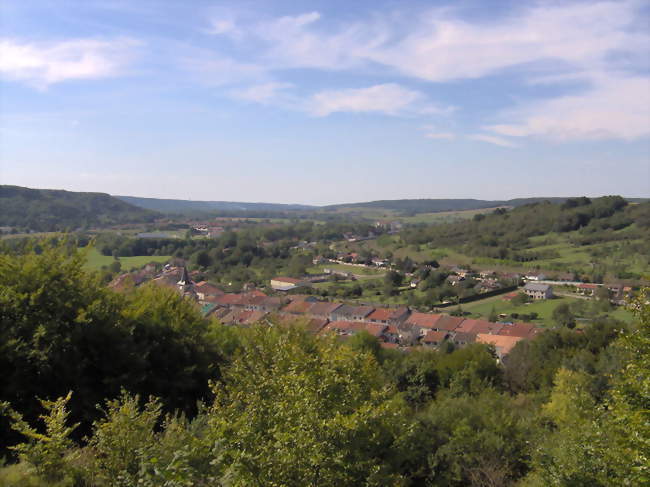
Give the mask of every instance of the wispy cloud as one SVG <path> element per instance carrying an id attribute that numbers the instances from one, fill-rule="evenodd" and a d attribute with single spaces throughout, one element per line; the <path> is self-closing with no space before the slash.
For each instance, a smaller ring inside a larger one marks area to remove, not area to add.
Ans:
<path id="1" fill-rule="evenodd" d="M 647 67 L 647 50 L 650 40 L 647 30 L 638 26 L 638 14 L 644 3 L 637 0 L 603 1 L 522 4 L 505 15 L 479 21 L 465 19 L 455 8 L 430 8 L 419 12 L 416 19 L 393 11 L 378 12 L 356 21 L 336 22 L 315 11 L 275 18 L 255 19 L 224 15 L 212 22 L 214 33 L 231 36 L 235 33 L 242 46 L 255 53 L 251 62 L 268 73 L 286 75 L 288 68 L 348 71 L 373 74 L 379 82 L 372 88 L 327 90 L 312 96 L 310 113 L 321 116 L 338 111 L 376 112 L 392 115 L 404 113 L 405 107 L 416 105 L 413 96 L 423 93 L 406 87 L 408 78 L 436 84 L 483 78 L 515 69 L 523 82 L 557 84 L 560 88 L 568 82 L 581 80 L 583 92 L 539 102 L 520 100 L 520 106 L 494 115 L 495 123 L 484 118 L 473 121 L 477 127 L 488 125 L 495 134 L 513 136 L 541 136 L 564 140 L 607 137 L 628 139 L 648 135 L 650 104 L 646 102 L 650 79 L 642 70 Z M 390 75 L 390 82 L 382 82 L 382 74 Z M 395 75 L 403 77 L 398 86 L 394 81 Z M 397 96 L 396 100 L 386 99 L 389 94 Z M 440 109 L 434 105 L 433 112 L 438 114 Z"/>
<path id="2" fill-rule="evenodd" d="M 0 40 L 0 73 L 4 78 L 26 82 L 42 90 L 52 84 L 71 80 L 94 79 L 106 78 L 122 74 L 135 55 L 134 49 L 141 43 L 132 39 L 119 38 L 112 40 L 102 41 L 91 39 L 78 39 L 47 43 L 32 43 L 9 39 Z"/>
<path id="3" fill-rule="evenodd" d="M 650 135 L 650 82 L 646 77 L 613 75 L 596 75 L 592 77 L 593 86 L 583 93 L 525 105 L 513 113 L 507 114 L 508 118 L 514 119 L 512 123 L 491 125 L 485 128 L 497 134 L 515 137 L 538 136 L 555 140 L 622 139 L 633 139 Z"/>
<path id="4" fill-rule="evenodd" d="M 495 136 L 486 134 L 475 134 L 469 136 L 470 139 L 479 141 L 503 147 L 507 147 L 512 148 L 517 146 L 516 144 L 502 137 Z"/>
<path id="5" fill-rule="evenodd" d="M 456 135 L 454 133 L 448 132 L 428 132 L 424 134 L 424 137 L 432 139 L 444 139 L 448 140 L 455 139 Z"/>
<path id="6" fill-rule="evenodd" d="M 419 92 L 408 89 L 396 84 L 381 84 L 359 89 L 327 90 L 314 94 L 308 102 L 308 111 L 317 116 L 326 116 L 335 112 L 373 112 L 394 115 L 415 109 L 414 104 L 426 98 Z"/>
<path id="7" fill-rule="evenodd" d="M 264 104 L 277 103 L 285 91 L 294 86 L 290 83 L 270 82 L 269 83 L 257 84 L 246 87 L 245 88 L 232 90 L 230 93 L 233 97 L 244 100 Z"/>

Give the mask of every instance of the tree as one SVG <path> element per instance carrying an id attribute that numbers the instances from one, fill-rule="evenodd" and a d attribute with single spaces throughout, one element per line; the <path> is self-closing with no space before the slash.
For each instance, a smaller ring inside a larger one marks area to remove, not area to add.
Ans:
<path id="1" fill-rule="evenodd" d="M 560 326 L 571 328 L 575 328 L 575 318 L 568 303 L 561 303 L 553 310 L 552 317 L 555 322 Z"/>
<path id="2" fill-rule="evenodd" d="M 244 346 L 246 352 L 238 357 L 225 374 L 223 383 L 214 385 L 215 401 L 209 413 L 210 436 L 222 447 L 222 454 L 216 459 L 233 486 L 266 485 L 391 485 L 399 482 L 398 467 L 391 464 L 391 458 L 399 458 L 392 451 L 404 426 L 404 412 L 402 403 L 384 388 L 381 374 L 373 356 L 344 347 L 338 347 L 330 339 L 314 341 L 296 329 L 281 331 L 260 328 L 254 330 Z"/>

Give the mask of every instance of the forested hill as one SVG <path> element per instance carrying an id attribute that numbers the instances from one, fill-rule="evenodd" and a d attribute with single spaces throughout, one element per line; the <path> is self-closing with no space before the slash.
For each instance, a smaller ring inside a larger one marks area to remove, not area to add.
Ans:
<path id="1" fill-rule="evenodd" d="M 428 243 L 440 247 L 461 248 L 470 255 L 521 261 L 531 260 L 534 256 L 530 255 L 528 251 L 531 237 L 549 234 L 578 231 L 574 237 L 575 243 L 580 245 L 624 238 L 631 239 L 644 239 L 650 232 L 650 202 L 630 204 L 621 196 L 606 196 L 592 199 L 584 197 L 566 199 L 561 205 L 548 202 L 528 204 L 508 211 L 500 208 L 487 215 L 475 215 L 472 220 L 439 225 L 416 227 L 405 230 L 402 236 L 407 243 L 412 244 Z M 622 236 L 618 230 L 627 229 L 626 233 Z"/>
<path id="2" fill-rule="evenodd" d="M 318 208 L 306 205 L 290 204 L 234 202 L 220 201 L 198 201 L 170 199 L 145 198 L 129 196 L 114 196 L 123 201 L 139 207 L 165 213 L 211 212 L 219 211 L 230 212 L 249 212 L 253 211 L 274 212 L 279 212 L 309 210 Z"/>
<path id="3" fill-rule="evenodd" d="M 130 204 L 104 193 L 74 192 L 58 190 L 33 189 L 15 186 L 0 185 L 0 226 L 9 226 L 21 230 L 52 231 L 117 224 L 153 221 L 160 214 Z"/>
<path id="4" fill-rule="evenodd" d="M 378 209 L 389 210 L 412 214 L 470 210 L 501 207 L 517 207 L 537 203 L 547 202 L 561 204 L 570 198 L 564 197 L 532 197 L 530 198 L 520 198 L 505 200 L 454 199 L 415 199 L 381 200 L 367 202 L 332 205 L 321 207 L 326 211 L 334 211 L 344 209 Z M 629 202 L 641 202 L 645 199 L 635 198 L 625 198 Z"/>

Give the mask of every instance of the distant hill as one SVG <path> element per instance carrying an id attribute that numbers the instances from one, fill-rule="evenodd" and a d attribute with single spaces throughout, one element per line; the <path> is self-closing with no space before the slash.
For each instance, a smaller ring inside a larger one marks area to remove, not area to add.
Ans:
<path id="1" fill-rule="evenodd" d="M 199 201 L 168 199 L 146 198 L 127 196 L 116 196 L 114 197 L 128 203 L 139 207 L 164 213 L 212 212 L 218 211 L 231 212 L 280 212 L 312 210 L 319 208 L 307 205 L 264 203 L 258 202 L 254 203 L 217 201 Z"/>
<path id="2" fill-rule="evenodd" d="M 59 190 L 33 189 L 16 186 L 0 185 L 0 226 L 14 227 L 22 230 L 51 231 L 128 223 L 136 223 L 152 221 L 161 215 L 155 212 L 135 206 L 104 193 L 74 192 Z"/>
<path id="3" fill-rule="evenodd" d="M 549 201 L 553 203 L 563 203 L 567 198 L 554 197 L 546 198 L 541 198 L 523 198 L 507 200 L 450 199 L 414 199 L 384 200 L 347 204 L 330 205 L 321 208 L 325 211 L 335 211 L 343 209 L 361 209 L 366 208 L 390 210 L 407 213 L 427 213 L 483 209 L 504 206 L 515 207 L 527 204 L 545 201 Z"/>

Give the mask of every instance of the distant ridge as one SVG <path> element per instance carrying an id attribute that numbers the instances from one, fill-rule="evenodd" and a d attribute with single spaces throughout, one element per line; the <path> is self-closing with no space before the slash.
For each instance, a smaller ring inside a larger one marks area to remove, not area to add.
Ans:
<path id="1" fill-rule="evenodd" d="M 314 206 L 294 204 L 281 204 L 256 202 L 252 203 L 244 202 L 212 201 L 201 201 L 170 199 L 145 198 L 129 196 L 122 196 L 116 195 L 115 197 L 127 203 L 146 209 L 167 213 L 204 212 L 224 211 L 231 212 L 270 211 L 276 212 L 314 210 L 318 208 Z"/>
<path id="2" fill-rule="evenodd" d="M 76 192 L 62 190 L 34 189 L 16 186 L 0 185 L 0 226 L 5 226 L 40 231 L 74 230 L 78 228 L 117 224 L 150 222 L 161 216 L 160 214 L 128 203 L 104 193 Z"/>

